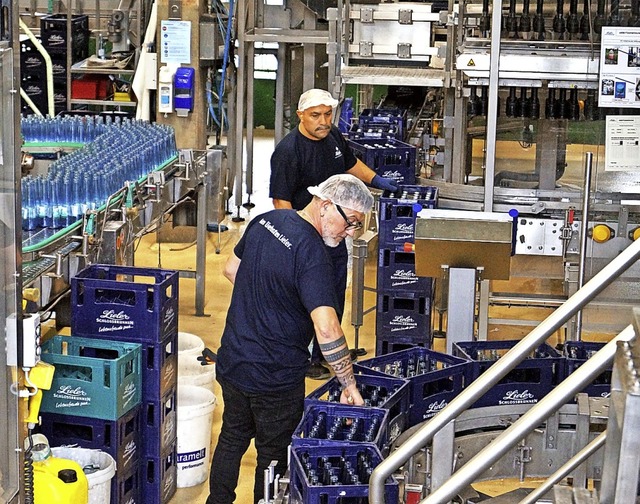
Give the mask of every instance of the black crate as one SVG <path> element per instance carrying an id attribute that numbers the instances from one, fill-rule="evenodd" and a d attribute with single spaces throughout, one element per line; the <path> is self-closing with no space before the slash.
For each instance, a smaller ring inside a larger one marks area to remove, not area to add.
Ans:
<path id="1" fill-rule="evenodd" d="M 393 442 L 407 427 L 407 416 L 409 407 L 408 384 L 407 380 L 388 377 L 362 374 L 357 376 L 357 386 L 365 402 L 365 405 L 389 410 L 388 431 L 389 443 Z M 333 377 L 308 395 L 305 399 L 305 408 L 318 404 L 339 403 L 342 390 L 342 386 L 335 377 Z"/>
<path id="2" fill-rule="evenodd" d="M 67 16 L 64 14 L 55 14 L 41 18 L 41 35 L 42 43 L 49 53 L 67 53 Z M 73 15 L 71 22 L 71 48 L 72 58 L 73 62 L 88 58 L 89 32 L 89 20 L 87 15 Z"/>
<path id="3" fill-rule="evenodd" d="M 82 270 L 71 280 L 72 314 L 71 326 L 73 334 L 80 335 L 108 337 L 117 340 L 158 343 L 163 341 L 170 335 L 177 334 L 178 320 L 178 272 L 170 270 L 122 266 L 94 264 Z"/>
<path id="4" fill-rule="evenodd" d="M 380 198 L 379 229 L 379 247 L 393 247 L 401 251 L 405 242 L 414 243 L 415 225 L 416 215 L 424 208 L 432 209 L 437 207 L 438 189 L 432 186 L 408 185 L 401 185 L 396 192 L 385 191 Z"/>
<path id="5" fill-rule="evenodd" d="M 337 446 L 294 447 L 291 451 L 290 491 L 292 504 L 339 504 L 345 502 L 360 502 L 359 497 L 367 499 L 369 492 L 369 473 L 383 460 L 382 455 L 376 446 L 368 445 L 345 445 Z M 384 491 L 385 503 L 399 503 L 399 490 L 397 481 L 391 476 L 385 482 Z M 355 475 L 357 480 L 351 479 Z"/>
<path id="6" fill-rule="evenodd" d="M 418 341 L 416 341 L 410 338 L 404 338 L 400 337 L 388 339 L 376 336 L 376 348 L 375 355 L 379 356 L 415 347 L 426 348 L 431 348 L 432 344 L 431 340 L 427 341 L 422 338 Z"/>
<path id="7" fill-rule="evenodd" d="M 363 443 L 374 444 L 384 452 L 388 449 L 388 410 L 378 408 L 353 406 L 328 403 L 322 404 L 317 404 L 306 407 L 302 419 L 292 435 L 292 446 L 318 446 L 337 445 L 353 443 L 359 444 Z"/>
<path id="8" fill-rule="evenodd" d="M 401 141 L 389 138 L 382 139 L 369 139 L 347 140 L 349 146 L 356 157 L 360 159 L 380 176 L 394 180 L 399 184 L 411 184 L 415 183 L 416 164 L 416 148 Z"/>
<path id="9" fill-rule="evenodd" d="M 412 347 L 407 349 L 395 352 L 358 362 L 358 366 L 390 376 L 407 379 L 409 383 L 410 408 L 409 415 L 409 425 L 413 426 L 434 416 L 462 391 L 469 371 L 469 361 L 464 359 L 419 347 Z"/>
<path id="10" fill-rule="evenodd" d="M 564 378 L 568 377 L 572 373 L 595 353 L 603 347 L 606 343 L 595 342 L 573 341 L 567 341 L 564 346 L 563 352 L 566 358 L 566 364 Z M 601 397 L 605 398 L 610 397 L 612 372 L 612 366 L 595 378 L 593 382 L 581 391 L 592 397 Z"/>
<path id="11" fill-rule="evenodd" d="M 143 430 L 142 435 L 143 457 L 157 458 L 175 444 L 177 437 L 177 387 L 168 392 L 159 400 L 143 400 L 142 407 L 142 420 Z"/>
<path id="12" fill-rule="evenodd" d="M 116 420 L 104 420 L 85 417 L 64 415 L 53 413 L 41 412 L 41 431 L 47 438 L 51 446 L 77 446 L 83 448 L 101 450 L 111 455 L 116 462 L 118 471 L 129 472 L 138 467 L 142 449 L 140 444 L 141 424 L 141 405 L 135 408 Z"/>
<path id="13" fill-rule="evenodd" d="M 386 248 L 380 247 L 378 256 L 377 287 L 378 290 L 392 291 L 409 291 L 421 293 L 426 296 L 431 297 L 432 286 L 433 278 L 425 277 L 420 277 L 416 275 L 415 262 L 415 252 L 410 252 L 398 251 L 391 248 Z"/>
<path id="14" fill-rule="evenodd" d="M 32 41 L 28 38 L 20 41 L 20 69 L 21 75 L 37 73 L 40 75 L 45 75 L 45 70 L 46 68 L 44 56 L 39 52 Z"/>
<path id="15" fill-rule="evenodd" d="M 559 382 L 564 374 L 565 360 L 557 351 L 544 342 L 527 358 L 520 363 L 472 406 L 479 407 L 516 404 L 535 404 L 552 390 Z M 457 342 L 453 344 L 453 354 L 458 357 L 467 359 L 471 361 L 469 369 L 469 382 L 471 382 L 495 363 L 496 360 L 516 345 L 519 340 L 506 340 L 504 341 L 487 341 Z"/>
<path id="16" fill-rule="evenodd" d="M 431 292 L 425 293 L 406 291 L 379 291 L 377 297 L 376 320 L 376 337 L 386 339 L 403 338 L 418 342 L 423 341 L 428 344 L 431 340 Z"/>

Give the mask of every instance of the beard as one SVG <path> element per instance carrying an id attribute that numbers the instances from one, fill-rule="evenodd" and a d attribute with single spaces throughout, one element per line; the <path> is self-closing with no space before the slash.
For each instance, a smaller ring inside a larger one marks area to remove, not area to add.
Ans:
<path id="1" fill-rule="evenodd" d="M 342 238 L 341 237 L 337 237 L 328 233 L 323 233 L 322 236 L 323 242 L 328 246 L 334 248 L 338 246 L 342 240 Z"/>

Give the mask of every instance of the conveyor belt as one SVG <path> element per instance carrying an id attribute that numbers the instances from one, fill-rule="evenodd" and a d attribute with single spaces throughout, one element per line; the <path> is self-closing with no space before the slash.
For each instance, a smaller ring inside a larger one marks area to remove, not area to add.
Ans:
<path id="1" fill-rule="evenodd" d="M 442 87 L 445 75 L 444 70 L 423 68 L 398 68 L 367 66 L 346 66 L 341 69 L 341 78 L 345 84 L 397 85 L 398 83 L 407 86 Z"/>
<path id="2" fill-rule="evenodd" d="M 44 257 L 40 257 L 32 261 L 28 261 L 23 263 L 22 271 L 23 275 L 23 284 L 27 285 L 56 266 L 56 260 L 55 256 L 59 253 L 64 257 L 81 246 L 80 242 L 71 241 L 62 247 L 54 251 L 50 256 Z"/>

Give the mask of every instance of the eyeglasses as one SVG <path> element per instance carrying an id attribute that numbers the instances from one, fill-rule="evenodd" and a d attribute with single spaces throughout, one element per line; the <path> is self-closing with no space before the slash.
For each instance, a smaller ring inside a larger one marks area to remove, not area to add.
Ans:
<path id="1" fill-rule="evenodd" d="M 353 229 L 358 230 L 362 228 L 363 227 L 363 223 L 358 221 L 350 221 L 342 208 L 337 204 L 333 202 L 332 202 L 335 207 L 346 223 L 347 224 L 346 229 L 347 230 Z"/>

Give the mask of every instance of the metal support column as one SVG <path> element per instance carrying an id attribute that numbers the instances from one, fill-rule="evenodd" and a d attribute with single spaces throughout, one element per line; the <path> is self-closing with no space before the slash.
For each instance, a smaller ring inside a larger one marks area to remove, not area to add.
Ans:
<path id="1" fill-rule="evenodd" d="M 476 270 L 469 268 L 449 268 L 449 285 L 448 308 L 446 339 L 446 353 L 451 355 L 453 343 L 460 341 L 471 341 L 474 336 L 475 304 L 476 292 Z"/>

